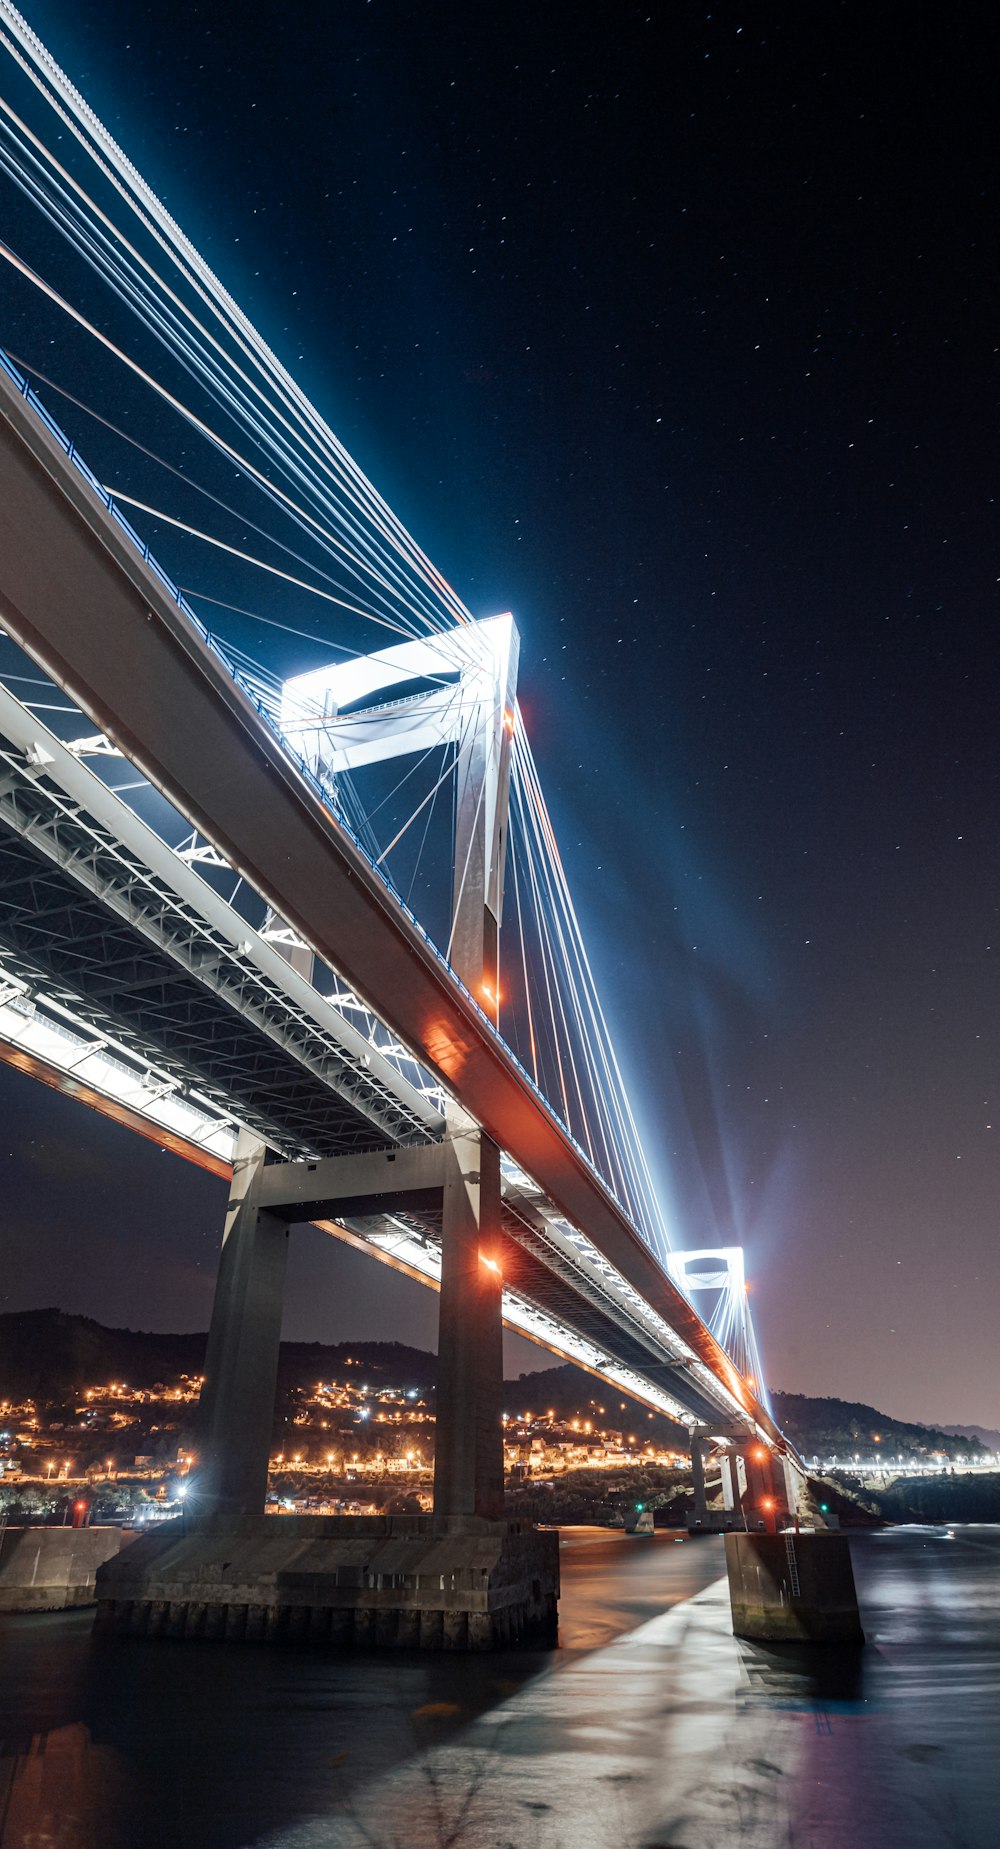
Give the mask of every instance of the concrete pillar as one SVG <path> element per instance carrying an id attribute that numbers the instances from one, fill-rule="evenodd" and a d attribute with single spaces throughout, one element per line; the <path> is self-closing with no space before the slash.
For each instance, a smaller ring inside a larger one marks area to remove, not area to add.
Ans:
<path id="1" fill-rule="evenodd" d="M 847 1536 L 820 1534 L 766 1534 L 758 1533 L 727 1533 L 725 1544 L 734 1633 L 738 1636 L 766 1641 L 853 1644 L 864 1643 Z"/>
<path id="2" fill-rule="evenodd" d="M 793 1466 L 787 1454 L 783 1454 L 780 1460 L 780 1475 L 783 1486 L 785 1509 L 789 1517 L 794 1518 L 798 1516 L 800 1492 L 804 1480 Z"/>
<path id="3" fill-rule="evenodd" d="M 453 1103 L 446 1112 L 446 1154 L 443 1205 L 433 1523 L 441 1531 L 472 1518 L 501 1519 L 505 1513 L 501 1408 L 503 1376 L 500 1251 L 501 1215 L 500 1157 L 498 1147 Z M 457 757 L 451 962 L 476 1000 L 496 1020 L 498 1012 L 499 919 L 502 900 L 503 834 L 511 739 L 502 722 L 502 704 L 489 727 L 478 709 Z M 499 748 L 499 791 L 495 840 L 487 840 L 484 793 Z"/>
<path id="4" fill-rule="evenodd" d="M 496 1144 L 454 1111 L 449 1116 L 443 1211 L 434 1494 L 434 1525 L 443 1529 L 472 1515 L 496 1520 L 504 1515 L 503 1458 L 501 1408 L 503 1371 L 501 1303 L 502 1280 L 499 1268 L 500 1200 L 500 1159 Z"/>
<path id="5" fill-rule="evenodd" d="M 696 1432 L 691 1433 L 691 1460 L 694 1504 L 692 1521 L 694 1525 L 704 1525 L 707 1521 L 707 1504 L 704 1467 L 703 1440 Z"/>
<path id="6" fill-rule="evenodd" d="M 721 1460 L 725 1509 L 738 1525 L 750 1530 L 758 1530 L 762 1524 L 767 1532 L 774 1532 L 788 1521 L 789 1509 L 783 1460 L 770 1448 L 753 1437 L 729 1445 Z"/>
<path id="7" fill-rule="evenodd" d="M 771 1482 L 768 1451 L 763 1446 L 751 1441 L 741 1451 L 746 1479 L 746 1488 L 742 1499 L 745 1522 L 748 1528 L 757 1528 L 763 1522 L 768 1531 L 774 1532 L 774 1499 L 771 1493 Z"/>
<path id="8" fill-rule="evenodd" d="M 191 1483 L 191 1506 L 196 1516 L 223 1515 L 235 1518 L 263 1513 L 274 1409 L 288 1238 L 287 1225 L 257 1206 L 266 1146 L 246 1131 L 239 1131 L 196 1427 L 197 1467 Z"/>

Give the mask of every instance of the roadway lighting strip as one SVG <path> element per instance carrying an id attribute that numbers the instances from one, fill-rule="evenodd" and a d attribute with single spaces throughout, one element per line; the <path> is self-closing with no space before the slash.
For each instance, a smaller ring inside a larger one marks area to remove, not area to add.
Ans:
<path id="1" fill-rule="evenodd" d="M 525 1195 L 544 1220 L 549 1231 L 574 1249 L 592 1270 L 597 1271 L 609 1301 L 618 1298 L 636 1320 L 643 1325 L 669 1350 L 671 1358 L 688 1367 L 696 1360 L 694 1352 L 684 1340 L 639 1294 L 582 1232 L 551 1210 L 536 1185 L 510 1158 L 503 1156 L 501 1160 L 502 1174 L 511 1192 L 511 1204 L 516 1205 L 517 1195 Z"/>
<path id="2" fill-rule="evenodd" d="M 213 1110 L 211 1102 L 196 1091 L 182 1092 L 175 1077 L 147 1064 L 139 1065 L 125 1047 L 103 1034 L 97 1035 L 64 1006 L 9 970 L 0 949 L 0 1040 L 73 1081 L 89 1088 L 216 1158 L 222 1164 L 232 1163 L 238 1130 L 234 1118 Z"/>
<path id="3" fill-rule="evenodd" d="M 677 1422 L 690 1426 L 700 1422 L 696 1416 L 652 1383 L 619 1362 L 610 1361 L 605 1352 L 506 1288 L 502 1289 L 502 1314 L 506 1325 L 588 1369 Z M 352 1230 L 356 1227 L 365 1242 L 397 1260 L 439 1288 L 441 1265 L 440 1250 L 430 1242 L 424 1243 L 409 1226 L 389 1215 L 380 1225 L 386 1230 L 374 1231 L 360 1223 L 347 1223 Z"/>
<path id="4" fill-rule="evenodd" d="M 650 1363 L 693 1380 L 693 1364 L 678 1354 L 673 1344 L 668 1346 L 654 1325 L 659 1321 L 653 1312 L 647 1325 L 623 1300 L 628 1287 L 615 1273 L 603 1271 L 600 1282 L 581 1266 L 579 1256 L 566 1253 L 565 1224 L 550 1208 L 546 1214 L 535 1206 L 536 1218 L 526 1219 L 524 1208 L 510 1196 L 505 1196 L 505 1207 L 521 1224 L 525 1237 L 521 1241 L 553 1274 L 614 1324 L 617 1330 L 630 1336 L 649 1356 Z M 704 1423 L 717 1416 L 728 1422 L 735 1417 L 746 1418 L 712 1374 L 710 1388 L 697 1387 L 702 1410 L 684 1412 L 686 1420 Z M 610 1361 L 602 1348 L 603 1361 L 599 1371 L 610 1376 L 610 1367 L 627 1367 L 626 1362 Z M 615 1284 L 623 1286 L 620 1297 Z"/>

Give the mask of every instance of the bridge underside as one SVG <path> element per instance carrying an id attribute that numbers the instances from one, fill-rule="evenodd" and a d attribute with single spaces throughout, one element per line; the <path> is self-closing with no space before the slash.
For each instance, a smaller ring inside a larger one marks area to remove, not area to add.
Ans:
<path id="1" fill-rule="evenodd" d="M 0 979 L 16 997 L 17 1019 L 0 1007 L 0 1033 L 11 1057 L 29 1011 L 74 1024 L 79 1051 L 63 1055 L 66 1087 L 81 1095 L 88 1077 L 87 1044 L 131 1060 L 139 1109 L 119 1111 L 123 1120 L 150 1124 L 146 1133 L 171 1141 L 165 1123 L 151 1123 L 139 1093 L 200 1114 L 212 1132 L 217 1172 L 227 1173 L 237 1127 L 246 1126 L 284 1160 L 304 1160 L 437 1142 L 445 1129 L 439 1111 L 400 1079 L 370 1047 L 353 1046 L 331 1008 L 187 865 L 9 692 L 0 685 Z M 664 1345 L 665 1327 L 643 1319 L 641 1302 L 513 1164 L 505 1164 L 500 1263 L 510 1324 L 664 1411 L 719 1427 L 733 1416 Z M 440 1274 L 441 1212 L 437 1197 L 411 1212 L 336 1214 L 335 1220 L 373 1253 L 436 1286 Z M 60 1082 L 54 1060 L 21 1044 L 21 1068 Z M 183 1128 L 171 1145 L 195 1154 Z M 110 1091 L 98 1076 L 92 1101 Z"/>
<path id="2" fill-rule="evenodd" d="M 270 1039 L 250 1017 L 249 980 L 231 1002 L 219 975 L 217 988 L 207 984 L 211 950 L 196 939 L 186 946 L 175 939 L 169 950 L 142 934 L 27 840 L 0 827 L 0 939 L 5 967 L 73 1008 L 77 1018 L 99 1033 L 108 1035 L 165 1071 L 183 1088 L 194 1086 L 204 1096 L 290 1156 L 328 1155 L 372 1148 L 373 1122 L 337 1095 L 319 1072 L 302 1062 L 284 1039 Z M 44 814 L 44 799 L 36 789 L 25 804 Z M 199 954 L 206 959 L 200 974 L 192 962 Z M 52 846 L 65 845 L 64 837 L 49 835 Z"/>

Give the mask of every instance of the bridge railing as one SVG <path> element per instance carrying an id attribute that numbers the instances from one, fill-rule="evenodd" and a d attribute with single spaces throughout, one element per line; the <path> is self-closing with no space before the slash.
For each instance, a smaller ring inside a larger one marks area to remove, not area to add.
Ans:
<path id="1" fill-rule="evenodd" d="M 331 803 L 331 792 L 301 755 L 293 750 L 269 710 L 237 664 L 230 657 L 223 642 L 206 627 L 101 482 L 8 355 L 0 347 L 0 367 L 83 478 L 189 622 L 250 703 L 291 762 L 344 833 L 434 955 L 451 982 L 460 991 L 492 1039 L 497 1043 L 531 1092 L 572 1145 L 575 1153 L 615 1202 L 644 1243 L 649 1244 L 620 1195 L 549 1102 L 544 1093 L 395 886 L 385 869 L 376 862 L 336 803 Z"/>

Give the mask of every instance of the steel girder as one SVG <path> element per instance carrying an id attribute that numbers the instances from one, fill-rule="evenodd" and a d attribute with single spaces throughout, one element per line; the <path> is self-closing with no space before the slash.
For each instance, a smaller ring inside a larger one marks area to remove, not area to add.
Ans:
<path id="1" fill-rule="evenodd" d="M 351 1029 L 357 1047 L 296 1005 L 282 982 L 241 952 L 235 935 L 254 936 L 235 913 L 227 935 L 176 889 L 186 870 L 171 852 L 178 881 L 168 880 L 50 775 L 59 743 L 47 733 L 41 749 L 52 765 L 32 763 L 9 739 L 0 737 L 0 934 L 7 966 L 29 983 L 41 981 L 95 1030 L 108 1033 L 137 1056 L 168 1070 L 184 1088 L 192 1084 L 290 1158 L 433 1138 L 441 1120 L 394 1075 L 390 1091 L 378 1057 Z M 110 795 L 89 770 L 73 762 L 77 783 L 90 786 L 94 808 Z"/>

